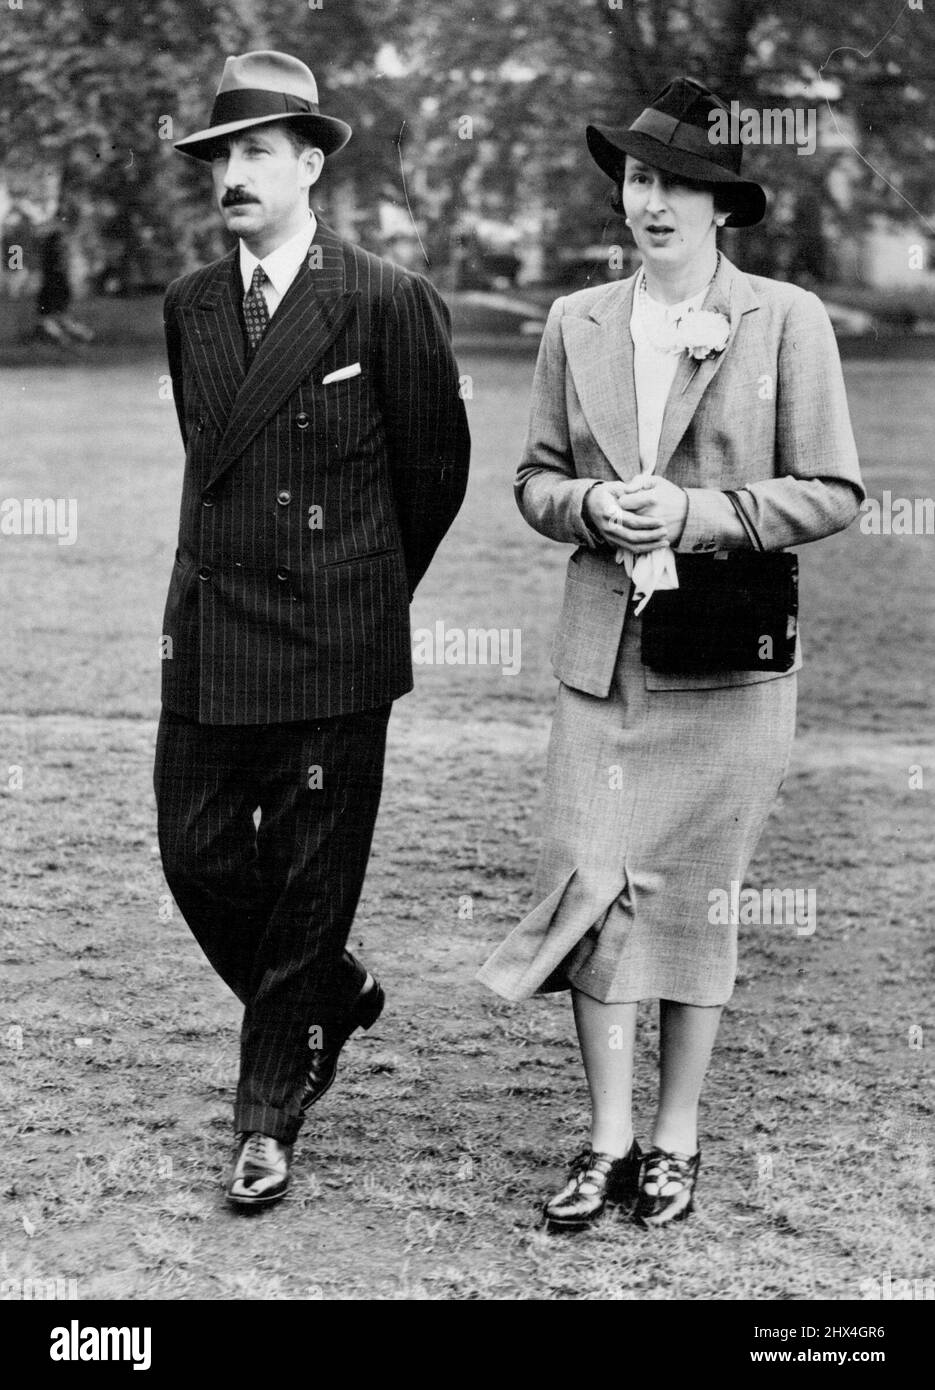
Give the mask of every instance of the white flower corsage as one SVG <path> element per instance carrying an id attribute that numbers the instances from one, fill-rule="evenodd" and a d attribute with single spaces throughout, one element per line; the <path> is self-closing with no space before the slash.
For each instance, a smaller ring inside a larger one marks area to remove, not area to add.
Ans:
<path id="1" fill-rule="evenodd" d="M 723 351 L 727 344 L 730 333 L 730 323 L 727 317 L 720 312 L 699 310 L 688 312 L 680 318 L 675 328 L 675 351 L 684 351 L 695 360 L 702 361 Z"/>

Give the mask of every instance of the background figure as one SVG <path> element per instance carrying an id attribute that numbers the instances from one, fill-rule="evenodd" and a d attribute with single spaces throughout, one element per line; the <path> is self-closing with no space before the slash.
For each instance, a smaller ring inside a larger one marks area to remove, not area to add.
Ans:
<path id="1" fill-rule="evenodd" d="M 92 330 L 68 314 L 71 298 L 67 241 L 62 229 L 54 223 L 46 232 L 40 243 L 40 282 L 37 301 L 37 335 L 64 346 L 71 341 L 87 343 L 93 340 Z"/>

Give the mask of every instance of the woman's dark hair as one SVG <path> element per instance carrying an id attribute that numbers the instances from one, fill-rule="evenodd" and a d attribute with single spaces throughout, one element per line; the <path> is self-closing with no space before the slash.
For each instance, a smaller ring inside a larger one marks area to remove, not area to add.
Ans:
<path id="1" fill-rule="evenodd" d="M 736 205 L 729 186 L 719 183 L 702 181 L 675 175 L 668 175 L 672 181 L 695 191 L 711 193 L 714 201 L 715 212 L 727 217 L 727 226 L 731 225 L 731 217 Z M 625 216 L 622 189 L 625 172 L 625 165 L 621 165 L 617 171 L 610 197 L 610 205 L 614 213 L 620 216 Z"/>

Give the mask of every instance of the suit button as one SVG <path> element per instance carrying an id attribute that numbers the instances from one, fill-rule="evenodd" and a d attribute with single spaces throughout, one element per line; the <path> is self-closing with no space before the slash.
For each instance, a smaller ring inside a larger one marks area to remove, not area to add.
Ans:
<path id="1" fill-rule="evenodd" d="M 278 569 L 276 575 L 277 580 L 281 582 L 286 582 L 290 577 L 290 570 L 286 567 L 283 566 Z"/>
<path id="2" fill-rule="evenodd" d="M 304 412 L 300 412 L 296 417 L 296 424 L 299 429 L 307 429 L 310 423 L 308 414 Z"/>
<path id="3" fill-rule="evenodd" d="M 277 496 L 277 500 L 280 505 L 285 506 L 289 504 L 291 500 L 291 494 L 288 490 L 282 489 Z"/>
<path id="4" fill-rule="evenodd" d="M 214 494 L 209 491 L 207 491 L 202 494 L 202 502 L 204 507 L 212 507 L 215 503 L 216 499 Z"/>
<path id="5" fill-rule="evenodd" d="M 199 567 L 198 576 L 201 581 L 206 581 L 211 577 L 212 571 L 211 567 L 206 565 Z"/>

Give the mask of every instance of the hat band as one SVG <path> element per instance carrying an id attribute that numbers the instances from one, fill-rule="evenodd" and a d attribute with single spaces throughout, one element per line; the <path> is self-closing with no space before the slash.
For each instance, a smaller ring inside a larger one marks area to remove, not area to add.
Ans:
<path id="1" fill-rule="evenodd" d="M 314 115 L 320 114 L 318 105 L 287 93 L 262 89 L 243 88 L 219 93 L 215 99 L 210 118 L 210 127 L 246 119 L 267 117 L 275 115 L 309 114 Z"/>
<path id="2" fill-rule="evenodd" d="M 727 145 L 712 143 L 707 132 L 698 127 L 652 108 L 646 108 L 628 129 L 649 136 L 662 143 L 720 164 L 734 164 L 740 151 Z"/>

